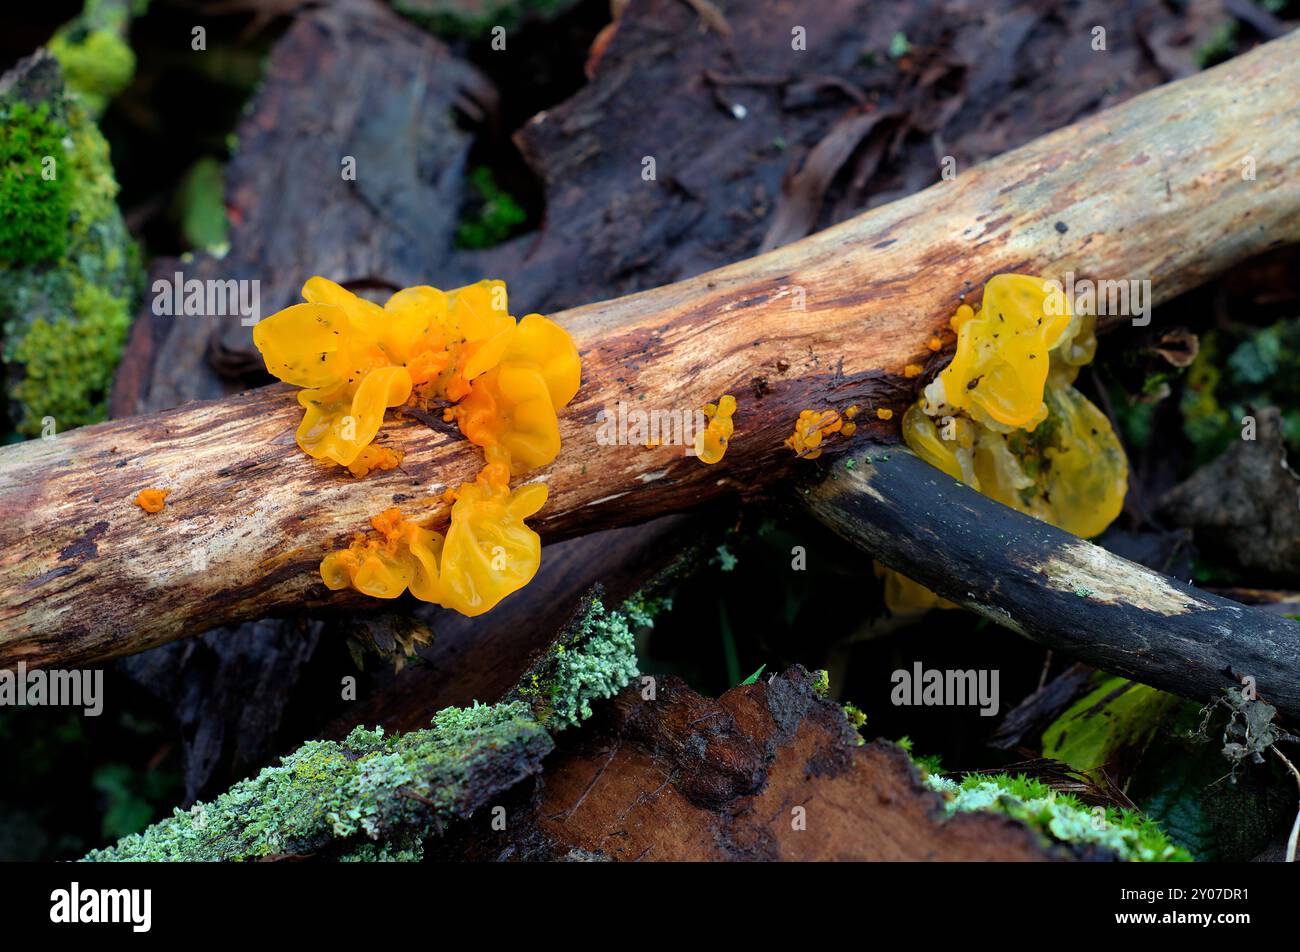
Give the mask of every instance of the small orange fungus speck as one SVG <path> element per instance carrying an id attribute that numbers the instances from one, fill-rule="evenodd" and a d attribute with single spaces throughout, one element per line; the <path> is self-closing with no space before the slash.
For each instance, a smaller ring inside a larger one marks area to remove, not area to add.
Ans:
<path id="1" fill-rule="evenodd" d="M 348 467 L 349 472 L 356 478 L 363 478 L 373 471 L 384 471 L 394 469 L 401 463 L 403 456 L 402 452 L 371 444 L 364 447 L 359 455 Z"/>
<path id="2" fill-rule="evenodd" d="M 884 421 L 892 419 L 894 414 L 892 409 L 885 408 L 881 408 L 876 411 L 877 418 Z"/>
<path id="3" fill-rule="evenodd" d="M 942 340 L 937 336 L 932 336 L 927 343 L 927 348 L 933 352 L 936 352 L 942 348 Z"/>
<path id="4" fill-rule="evenodd" d="M 156 513 L 162 511 L 165 505 L 165 498 L 171 491 L 164 489 L 146 489 L 141 491 L 133 502 L 147 513 Z"/>
<path id="5" fill-rule="evenodd" d="M 904 369 L 904 376 L 907 378 L 913 378 L 922 374 L 923 372 L 923 366 L 909 362 Z"/>

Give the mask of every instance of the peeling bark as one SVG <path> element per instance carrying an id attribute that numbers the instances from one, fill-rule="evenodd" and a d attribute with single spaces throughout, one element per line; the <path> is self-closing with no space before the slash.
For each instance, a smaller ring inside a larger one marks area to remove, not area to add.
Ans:
<path id="1" fill-rule="evenodd" d="M 715 701 L 698 695 L 676 677 L 659 678 L 654 700 L 643 700 L 637 687 L 626 689 L 583 730 L 560 735 L 537 790 L 519 790 L 505 808 L 510 819 L 506 832 L 492 832 L 489 817 L 473 817 L 439 847 L 455 858 L 533 860 L 575 858 L 624 861 L 789 860 L 997 860 L 1040 861 L 1072 858 L 1069 849 L 1049 844 L 1013 819 L 980 812 L 945 817 L 941 797 L 924 785 L 902 749 L 884 740 L 858 746 L 839 706 L 816 697 L 807 671 L 797 666 L 770 680 L 734 688 Z"/>

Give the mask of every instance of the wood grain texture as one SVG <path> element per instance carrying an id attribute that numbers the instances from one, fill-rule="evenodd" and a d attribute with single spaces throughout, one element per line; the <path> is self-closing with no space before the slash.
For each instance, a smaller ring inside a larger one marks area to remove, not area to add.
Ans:
<path id="1" fill-rule="evenodd" d="M 549 541 L 701 504 L 722 493 L 763 486 L 788 475 L 794 460 L 782 444 L 801 408 L 855 404 L 901 412 L 927 377 L 905 378 L 908 362 L 938 370 L 949 356 L 926 349 L 963 295 L 1003 271 L 1151 280 L 1156 301 L 1166 300 L 1255 253 L 1300 239 L 1300 145 L 1293 133 L 1300 108 L 1290 91 L 1300 85 L 1300 36 L 1290 35 L 1204 74 L 1153 91 L 920 192 L 768 254 L 665 287 L 556 314 L 583 354 L 583 387 L 560 421 L 564 448 L 556 464 L 530 477 L 548 482 L 552 496 L 535 523 Z M 289 387 L 275 387 L 100 425 L 0 450 L 0 664 L 73 664 L 129 653 L 226 623 L 331 600 L 316 571 L 320 558 L 390 504 L 420 520 L 446 520 L 442 491 L 474 476 L 482 456 L 458 435 L 398 417 L 379 438 L 407 454 L 400 469 L 358 482 L 301 454 L 292 437 L 300 414 Z M 735 437 L 724 462 L 708 468 L 675 447 L 600 445 L 597 414 L 624 399 L 633 409 L 692 410 L 728 391 L 739 398 Z M 146 517 L 130 500 L 145 486 L 171 489 L 164 512 Z M 893 425 L 867 419 L 862 435 L 890 436 Z M 1254 157 L 1256 178 L 1243 180 L 1241 159 Z"/>
<path id="2" fill-rule="evenodd" d="M 819 519 L 887 565 L 1002 626 L 1088 664 L 1195 700 L 1210 701 L 1246 676 L 1254 677 L 1258 692 L 1288 719 L 1300 718 L 1300 624 L 1183 584 L 999 503 L 952 479 L 901 447 L 876 447 L 871 461 L 844 468 L 803 497 Z"/>
<path id="3" fill-rule="evenodd" d="M 838 704 L 816 697 L 809 672 L 797 666 L 773 677 L 733 688 L 716 700 L 698 695 L 677 677 L 659 677 L 654 700 L 642 700 L 640 686 L 629 687 L 603 706 L 590 723 L 556 736 L 556 750 L 546 759 L 544 780 L 533 789 L 523 783 L 502 801 L 511 820 L 505 832 L 490 830 L 490 816 L 475 817 L 429 848 L 438 859 L 548 860 L 580 858 L 616 861 L 1060 861 L 1075 858 L 1114 859 L 1109 850 L 1053 844 L 1013 819 L 982 811 L 945 816 L 941 797 L 923 784 L 901 747 L 883 739 L 859 746 Z"/>

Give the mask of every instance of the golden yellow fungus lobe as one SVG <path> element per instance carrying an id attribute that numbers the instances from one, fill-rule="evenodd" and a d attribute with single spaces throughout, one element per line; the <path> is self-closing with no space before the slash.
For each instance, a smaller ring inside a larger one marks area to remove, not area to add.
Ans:
<path id="1" fill-rule="evenodd" d="M 523 318 L 504 341 L 498 332 L 470 359 L 468 372 L 474 377 L 466 395 L 451 413 L 465 437 L 484 449 L 489 463 L 505 467 L 509 474 L 518 475 L 553 462 L 560 448 L 557 411 L 570 403 L 580 386 L 580 362 L 575 345 L 565 330 L 539 314 L 531 314 Z M 495 363 L 486 368 L 485 350 L 490 350 Z"/>
<path id="2" fill-rule="evenodd" d="M 876 411 L 877 418 L 883 421 L 887 421 L 893 419 L 893 410 L 888 408 L 881 408 Z"/>
<path id="3" fill-rule="evenodd" d="M 708 421 L 704 430 L 696 434 L 694 448 L 697 459 L 706 464 L 715 464 L 723 458 L 734 432 L 733 416 L 737 406 L 734 396 L 725 393 L 716 404 L 707 404 L 701 409 Z"/>
<path id="4" fill-rule="evenodd" d="M 392 599 L 409 589 L 417 598 L 472 616 L 487 612 L 509 594 L 525 586 L 534 577 L 540 564 L 541 538 L 523 522 L 538 511 L 547 499 L 546 486 L 532 483 L 513 491 L 476 482 L 459 487 L 453 507 L 450 527 L 445 534 L 403 519 L 398 508 L 389 509 L 370 520 L 374 532 L 359 536 L 345 549 L 329 553 L 320 564 L 321 579 L 332 591 L 350 587 L 374 597 Z"/>
<path id="5" fill-rule="evenodd" d="M 271 374 L 302 389 L 297 398 L 306 411 L 296 437 L 301 448 L 311 456 L 351 467 L 377 434 L 386 409 L 415 399 L 460 401 L 471 398 L 464 416 L 451 412 L 466 431 L 465 417 L 472 418 L 470 438 L 481 445 L 502 444 L 513 454 L 513 472 L 520 473 L 552 461 L 559 449 L 557 411 L 571 400 L 579 385 L 580 361 L 569 334 L 543 316 L 531 313 L 518 322 L 509 314 L 505 283 L 485 280 L 447 293 L 425 285 L 396 292 L 383 306 L 365 300 L 329 280 L 314 276 L 302 288 L 306 303 L 286 308 L 256 325 L 253 338 Z M 374 469 L 373 462 L 363 461 L 361 469 Z"/>
<path id="6" fill-rule="evenodd" d="M 1050 364 L 1049 352 L 1065 338 L 1074 319 L 1066 296 L 1038 277 L 1005 274 L 992 277 L 985 286 L 982 304 L 978 311 L 962 304 L 950 323 L 957 335 L 957 350 L 947 368 L 924 390 L 928 408 L 943 414 L 961 411 L 983 425 L 1008 429 L 1033 426 L 1045 415 L 1042 394 Z"/>
<path id="7" fill-rule="evenodd" d="M 942 347 L 942 340 L 937 336 L 932 336 L 927 343 L 927 346 L 930 351 L 935 352 L 939 351 Z"/>
<path id="8" fill-rule="evenodd" d="M 144 512 L 152 514 L 162 511 L 165 505 L 165 498 L 171 491 L 166 489 L 143 489 L 132 502 L 141 508 Z"/>
<path id="9" fill-rule="evenodd" d="M 561 447 L 557 412 L 572 400 L 580 386 L 580 359 L 569 333 L 541 315 L 531 313 L 518 322 L 510 315 L 504 282 L 486 281 L 445 293 L 432 287 L 409 288 L 392 295 L 382 307 L 359 298 L 335 283 L 316 277 L 303 286 L 305 302 L 260 322 L 253 335 L 271 373 L 304 389 L 298 397 L 306 412 L 298 431 L 298 444 L 310 455 L 339 462 L 357 477 L 398 466 L 401 453 L 372 444 L 386 408 L 408 402 L 450 401 L 443 418 L 457 423 L 465 437 L 484 450 L 485 464 L 474 482 L 445 492 L 453 507 L 446 534 L 403 520 L 398 509 L 390 509 L 371 520 L 373 533 L 357 537 L 346 549 L 329 553 L 319 566 L 322 579 L 331 590 L 350 587 L 374 597 L 394 599 L 408 589 L 418 598 L 471 615 L 483 613 L 533 578 L 540 561 L 540 538 L 522 522 L 543 506 L 548 490 L 538 483 L 510 491 L 509 479 L 553 462 Z"/>
<path id="10" fill-rule="evenodd" d="M 987 283 L 979 312 L 963 304 L 951 320 L 960 340 L 955 358 L 902 418 L 903 440 L 917 455 L 946 474 L 1011 507 L 1085 538 L 1101 533 L 1122 510 L 1127 484 L 1127 465 L 1123 449 L 1107 417 L 1072 386 L 1079 369 L 1096 355 L 1095 317 L 1073 314 L 1057 283 L 1023 275 L 998 275 Z M 914 583 L 890 585 L 893 574 L 885 570 L 887 603 L 894 612 L 948 604 Z"/>
<path id="11" fill-rule="evenodd" d="M 904 369 L 904 376 L 907 378 L 913 378 L 922 374 L 924 370 L 922 366 L 914 363 L 908 363 Z"/>

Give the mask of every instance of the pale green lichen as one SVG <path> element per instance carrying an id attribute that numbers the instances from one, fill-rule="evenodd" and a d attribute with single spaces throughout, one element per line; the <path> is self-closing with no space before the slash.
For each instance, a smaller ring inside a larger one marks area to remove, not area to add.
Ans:
<path id="1" fill-rule="evenodd" d="M 611 697 L 639 675 L 633 633 L 627 616 L 620 610 L 607 611 L 598 594 L 587 599 L 583 608 L 543 657 L 523 679 L 516 693 L 528 702 L 541 723 L 554 732 L 575 725 L 592 715 L 592 701 Z"/>
<path id="2" fill-rule="evenodd" d="M 343 742 L 312 741 L 250 780 L 241 781 L 210 804 L 200 803 L 104 849 L 89 853 L 87 861 L 232 861 L 279 855 L 335 855 L 345 859 L 419 859 L 422 841 L 440 830 L 445 821 L 469 815 L 483 800 L 536 769 L 539 760 L 553 748 L 549 737 L 522 702 L 440 710 L 430 728 L 386 737 L 382 729 L 355 728 Z"/>
<path id="3" fill-rule="evenodd" d="M 619 610 L 626 616 L 630 625 L 636 627 L 653 628 L 656 619 L 659 614 L 672 609 L 673 603 L 672 597 L 664 595 L 656 596 L 651 596 L 639 591 L 624 601 Z"/>
<path id="4" fill-rule="evenodd" d="M 982 811 L 999 813 L 1020 821 L 1037 832 L 1061 843 L 1095 846 L 1110 850 L 1123 860 L 1144 862 L 1189 861 L 1193 858 L 1183 848 L 1172 843 L 1156 823 L 1134 811 L 1103 807 L 1089 807 L 1070 794 L 1058 792 L 1038 781 L 1021 775 L 967 775 L 959 783 L 932 772 L 923 781 L 943 796 L 947 813 Z"/>

